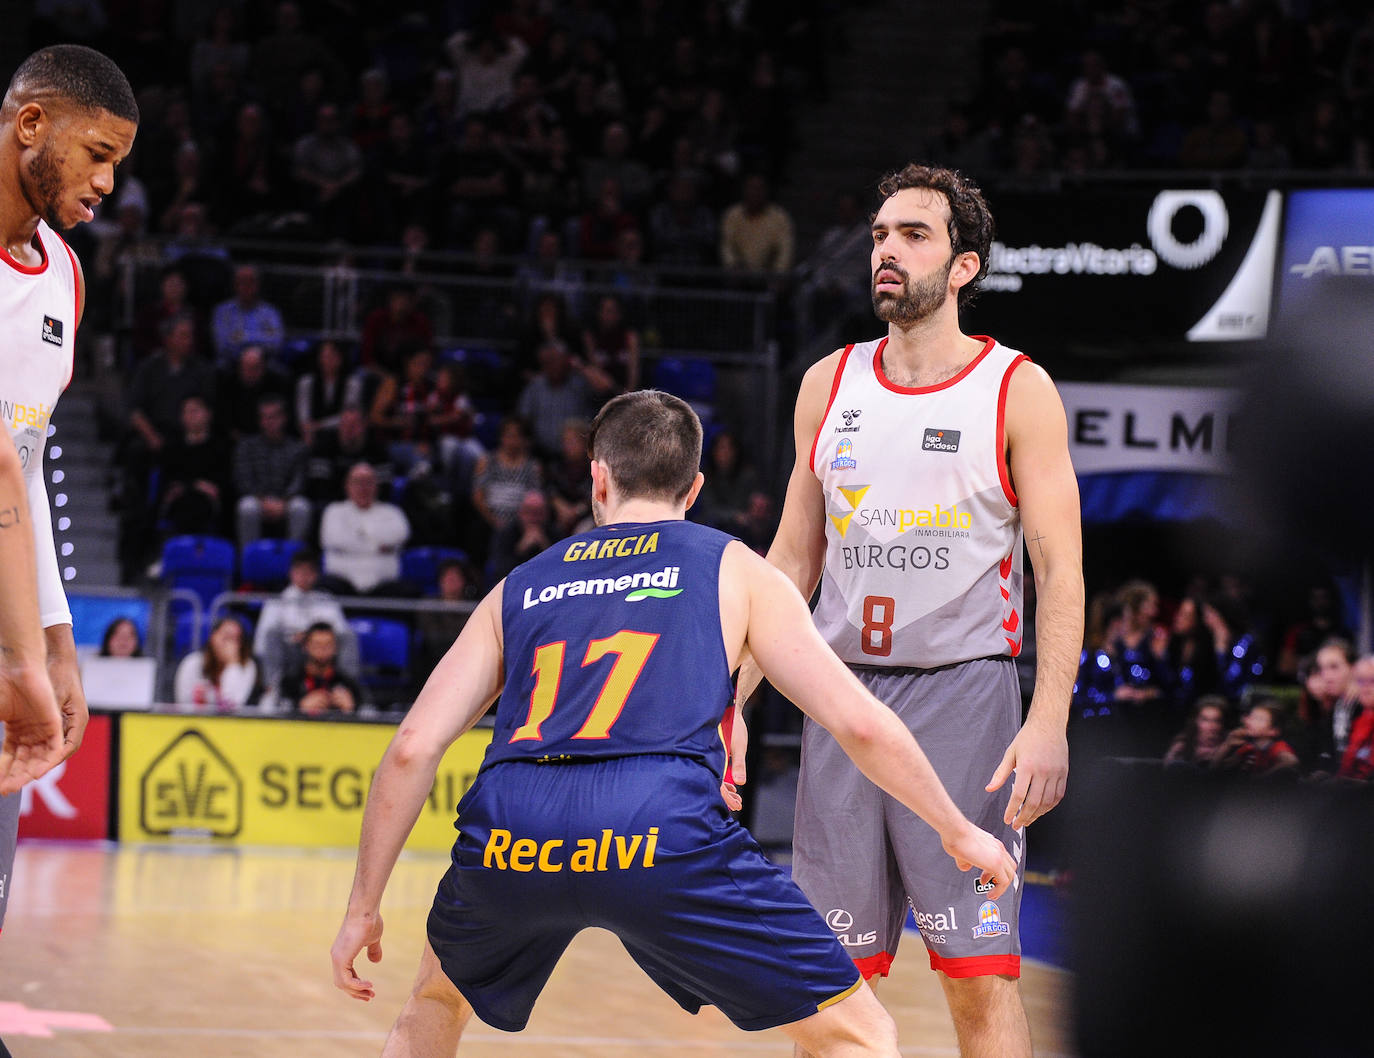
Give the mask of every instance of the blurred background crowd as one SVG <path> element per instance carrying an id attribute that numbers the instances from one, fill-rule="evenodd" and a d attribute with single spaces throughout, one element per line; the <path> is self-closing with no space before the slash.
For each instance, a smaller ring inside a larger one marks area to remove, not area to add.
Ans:
<path id="1" fill-rule="evenodd" d="M 788 453 L 789 380 L 819 354 L 820 315 L 875 333 L 867 282 L 869 188 L 828 183 L 843 155 L 859 156 L 899 110 L 921 107 L 923 135 L 899 153 L 960 168 L 995 192 L 1142 171 L 1371 173 L 1374 141 L 1374 11 L 1361 2 L 1124 0 L 1108 9 L 1078 0 L 983 4 L 953 44 L 943 34 L 958 18 L 885 25 L 877 5 L 815 0 L 406 2 L 39 0 L 28 43 L 87 42 L 116 58 L 137 88 L 143 119 L 136 144 L 96 222 L 72 233 L 89 286 L 77 385 L 97 380 L 89 403 L 108 457 L 101 485 L 120 531 L 107 584 L 136 590 L 193 585 L 202 610 L 156 645 L 172 695 L 205 707 L 284 703 L 311 714 L 403 707 L 479 595 L 517 563 L 589 523 L 585 431 L 607 396 L 649 384 L 683 394 L 707 422 L 706 489 L 692 515 L 766 550 L 776 523 Z M 1348 586 L 1318 572 L 1272 585 L 1224 563 L 1097 562 L 1089 544 L 1089 622 L 1070 729 L 1111 752 L 1315 774 L 1353 773 L 1369 755 L 1374 661 L 1358 658 Z M 841 75 L 870 44 L 857 27 L 902 38 L 903 65 L 879 64 L 857 84 Z M 762 727 L 785 737 L 797 722 L 779 702 L 764 702 Z M 908 81 L 944 61 L 950 74 L 938 92 Z M 375 650 L 402 670 L 381 681 Z M 75 590 L 101 582 L 81 563 Z M 1027 350 L 1055 373 L 1054 349 Z M 404 642 L 377 646 L 395 623 Z"/>

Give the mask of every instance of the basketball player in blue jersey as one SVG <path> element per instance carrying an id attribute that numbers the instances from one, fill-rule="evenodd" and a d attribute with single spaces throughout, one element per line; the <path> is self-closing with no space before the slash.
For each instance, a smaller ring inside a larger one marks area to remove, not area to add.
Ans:
<path id="1" fill-rule="evenodd" d="M 1024 870 L 1024 827 L 1061 801 L 1067 777 L 1066 718 L 1082 640 L 1084 607 L 1079 503 L 1062 402 L 1045 371 L 990 337 L 963 334 L 958 317 L 987 271 L 994 222 L 980 191 L 957 171 L 910 165 L 879 184 L 883 202 L 872 220 L 871 287 L 875 313 L 889 325 L 886 338 L 836 350 L 807 370 L 794 410 L 796 456 L 777 533 L 767 556 L 808 599 L 821 583 L 813 619 L 828 644 L 915 735 L 962 812 L 1012 847 Z M 852 923 L 842 939 L 865 977 L 886 976 L 910 907 L 946 996 L 964 1058 L 1024 1058 L 1032 1049 L 1020 991 L 1020 873 L 1006 900 L 993 897 L 942 861 L 920 822 L 854 769 L 832 737 L 809 720 L 804 728 L 793 846 L 795 879 L 819 911 Z M 1014 664 L 1023 633 L 1022 550 L 1029 550 L 1036 586 L 1036 681 L 1025 720 Z M 746 703 L 760 677 L 747 659 L 739 675 L 737 701 Z M 742 782 L 744 726 L 734 724 L 735 782 Z"/>
<path id="2" fill-rule="evenodd" d="M 76 257 L 57 232 L 93 219 L 93 207 L 114 189 L 114 169 L 130 153 L 139 116 L 131 86 L 117 66 L 101 53 L 78 45 L 56 45 L 31 54 L 15 71 L 0 105 L 0 315 L 6 339 L 0 351 L 0 413 L 28 479 L 29 520 L 34 537 L 40 619 L 44 629 L 48 672 L 62 717 L 64 752 L 69 756 L 80 744 L 89 717 L 81 685 L 70 615 L 59 569 L 42 465 L 50 416 L 73 371 L 73 348 L 84 305 L 84 282 Z M 19 797 L 0 797 L 0 876 L 6 883 L 0 896 L 0 923 L 11 887 L 8 883 L 17 833 Z"/>
<path id="3" fill-rule="evenodd" d="M 26 782 L 40 777 L 64 758 L 61 719 L 45 668 L 46 649 L 38 614 L 34 546 L 24 479 L 17 449 L 0 443 L 0 569 L 6 570 L 4 591 L 0 593 L 0 724 L 3 728 L 3 745 L 0 749 L 0 794 L 15 793 Z"/>
<path id="4" fill-rule="evenodd" d="M 731 673 L 746 643 L 768 676 L 831 732 L 871 778 L 928 822 L 955 869 L 982 868 L 967 879 L 1001 895 L 1016 867 L 1007 849 L 958 813 L 911 735 L 824 646 L 800 597 L 786 579 L 738 540 L 683 518 L 700 487 L 701 425 L 689 405 L 665 393 L 639 390 L 608 401 L 593 424 L 589 443 L 596 529 L 568 538 L 515 570 L 483 600 L 403 721 L 377 771 L 364 814 L 356 874 L 347 914 L 332 950 L 335 984 L 357 999 L 372 999 L 373 985 L 356 974 L 353 961 L 365 948 L 373 962 L 381 957 L 383 889 L 449 745 L 500 696 L 491 743 L 474 785 L 458 807 L 458 836 L 429 918 L 427 943 L 414 989 L 385 1043 L 384 1056 L 453 1054 L 471 1014 L 502 1030 L 519 1031 L 566 945 L 585 927 L 614 931 L 644 971 L 687 1011 L 712 1003 L 743 1029 L 781 1028 L 815 1055 L 898 1055 L 894 1025 L 818 913 L 726 810 L 718 792 L 726 759 L 721 716 L 732 709 Z"/>

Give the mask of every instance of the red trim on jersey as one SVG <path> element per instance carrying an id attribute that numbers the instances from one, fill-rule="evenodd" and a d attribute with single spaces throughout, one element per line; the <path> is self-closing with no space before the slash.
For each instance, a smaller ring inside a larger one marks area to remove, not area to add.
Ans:
<path id="1" fill-rule="evenodd" d="M 48 268 L 49 256 L 40 234 L 35 230 L 33 241 L 43 258 L 43 262 L 37 266 L 27 266 L 14 259 L 5 247 L 0 246 L 0 261 L 8 265 L 19 273 L 27 275 L 36 275 L 41 274 Z"/>
<path id="2" fill-rule="evenodd" d="M 882 354 L 889 339 L 884 338 L 875 351 L 873 365 L 875 376 L 882 386 L 891 391 L 901 394 L 923 394 L 935 392 L 951 387 L 967 376 L 989 353 L 995 343 L 991 337 L 980 335 L 969 336 L 984 341 L 985 345 L 982 351 L 955 376 L 937 384 L 930 386 L 913 388 L 900 386 L 888 379 L 882 367 Z"/>
<path id="3" fill-rule="evenodd" d="M 815 456 L 820 435 L 836 397 L 844 369 L 853 346 L 852 344 L 846 346 L 836 370 L 832 384 L 831 391 L 821 420 L 812 443 L 809 461 L 810 469 L 815 473 Z"/>
<path id="4" fill-rule="evenodd" d="M 998 395 L 996 419 L 996 450 L 998 454 L 998 474 L 1005 496 L 1014 507 L 1018 505 L 1017 497 L 1012 485 L 1006 454 L 1005 431 L 1005 415 L 1007 395 L 1012 374 L 1021 363 L 1030 361 L 1026 355 L 1020 354 L 1007 368 L 1002 379 Z"/>
<path id="5" fill-rule="evenodd" d="M 81 320 L 81 296 L 79 286 L 79 269 L 73 251 L 59 234 L 57 238 L 66 252 L 72 267 L 72 274 L 74 305 L 74 314 L 72 332 L 72 344 L 68 346 L 68 355 L 69 359 L 67 373 L 62 387 L 63 391 L 69 386 L 74 374 L 74 344 Z"/>
<path id="6" fill-rule="evenodd" d="M 951 978 L 967 978 L 983 976 L 1004 975 L 1020 978 L 1020 956 L 1009 954 L 947 958 L 941 957 L 935 952 L 928 949 L 931 968 L 943 972 Z"/>
<path id="7" fill-rule="evenodd" d="M 869 980 L 875 976 L 888 977 L 893 958 L 893 954 L 884 951 L 874 955 L 854 960 L 856 966 L 860 971 L 864 979 Z"/>

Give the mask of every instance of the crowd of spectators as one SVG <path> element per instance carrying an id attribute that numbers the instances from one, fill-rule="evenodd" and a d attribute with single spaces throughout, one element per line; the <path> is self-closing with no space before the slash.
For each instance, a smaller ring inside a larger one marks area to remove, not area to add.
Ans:
<path id="1" fill-rule="evenodd" d="M 317 667 L 360 681 L 359 647 L 340 605 L 359 613 L 367 601 L 430 598 L 469 603 L 521 562 L 591 523 L 587 438 L 591 419 L 605 398 L 639 384 L 636 331 L 624 325 L 616 298 L 601 298 L 577 345 L 558 296 L 543 297 L 530 318 L 530 361 L 516 360 L 487 377 L 479 412 L 463 360 L 435 351 L 430 323 L 407 287 L 397 287 L 376 310 L 397 326 L 365 329 L 360 345 L 321 339 L 294 360 L 268 341 L 278 308 L 257 294 L 253 268 L 237 267 L 235 293 L 210 315 L 254 330 L 237 344 L 216 345 L 214 325 L 204 339 L 191 311 L 172 311 L 154 324 L 158 343 L 134 361 L 116 453 L 122 580 L 137 587 L 161 581 L 160 555 L 167 540 L 187 535 L 225 538 L 238 554 L 265 537 L 300 544 L 283 595 L 257 615 L 238 613 L 232 629 L 217 622 L 205 645 L 184 644 L 174 693 L 204 707 L 274 705 L 299 693 L 313 625 L 325 622 L 334 634 L 316 636 Z M 738 535 L 761 551 L 770 541 L 776 513 L 771 491 L 727 424 L 712 421 L 705 462 L 712 480 L 692 516 Z M 416 636 L 411 677 L 422 678 L 460 628 L 427 611 L 407 623 Z M 461 556 L 430 583 L 418 583 L 402 566 L 408 548 L 444 548 Z M 152 317 L 179 303 L 180 273 L 175 262 L 144 315 Z M 312 697 L 321 712 L 366 703 L 369 688 L 362 679 L 358 691 Z M 240 575 L 229 588 L 263 589 Z M 227 660 L 231 649 L 245 654 L 242 666 Z"/>
<path id="2" fill-rule="evenodd" d="M 1370 171 L 1374 168 L 1374 12 L 1360 0 L 1315 0 L 1293 4 L 1279 0 L 1129 0 L 1111 5 L 1065 0 L 1030 5 L 998 2 L 981 40 L 980 77 L 976 90 L 954 101 L 943 126 L 932 135 L 926 149 L 931 156 L 974 173 L 1033 175 L 1135 169 Z"/>
<path id="3" fill-rule="evenodd" d="M 485 242 L 498 255 L 531 253 L 548 236 L 567 257 L 610 261 L 628 230 L 643 242 L 646 259 L 673 265 L 716 266 L 724 258 L 743 267 L 785 270 L 791 263 L 790 223 L 766 196 L 783 178 L 799 101 L 823 92 L 828 4 L 665 0 L 485 3 L 476 1 L 337 6 L 298 0 L 240 0 L 177 7 L 172 19 L 162 5 L 119 6 L 91 0 L 81 5 L 48 5 L 30 30 L 34 46 L 63 39 L 100 47 L 120 63 L 138 92 L 142 121 L 134 152 L 121 169 L 118 193 L 103 221 L 167 235 L 278 236 L 399 247 L 407 230 L 424 231 L 431 250 L 474 251 Z"/>
<path id="4" fill-rule="evenodd" d="M 1070 734 L 1100 752 L 1136 758 L 1162 758 L 1166 764 L 1317 781 L 1343 779 L 1364 782 L 1374 777 L 1374 656 L 1359 656 L 1338 593 L 1330 583 L 1313 583 L 1297 612 L 1281 618 L 1259 602 L 1246 579 L 1230 574 L 1213 578 L 1194 577 L 1171 599 L 1148 580 L 1134 578 L 1098 592 L 1090 599 L 1085 641 L 1073 694 Z"/>

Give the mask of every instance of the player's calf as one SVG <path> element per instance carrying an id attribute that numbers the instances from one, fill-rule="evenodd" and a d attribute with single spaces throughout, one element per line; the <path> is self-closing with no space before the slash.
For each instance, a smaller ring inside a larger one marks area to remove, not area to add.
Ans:
<path id="1" fill-rule="evenodd" d="M 412 991 L 387 1038 L 381 1058 L 449 1058 L 455 1053 L 463 1031 L 473 1014 L 472 1007 L 445 974 L 431 946 L 426 942 Z"/>

